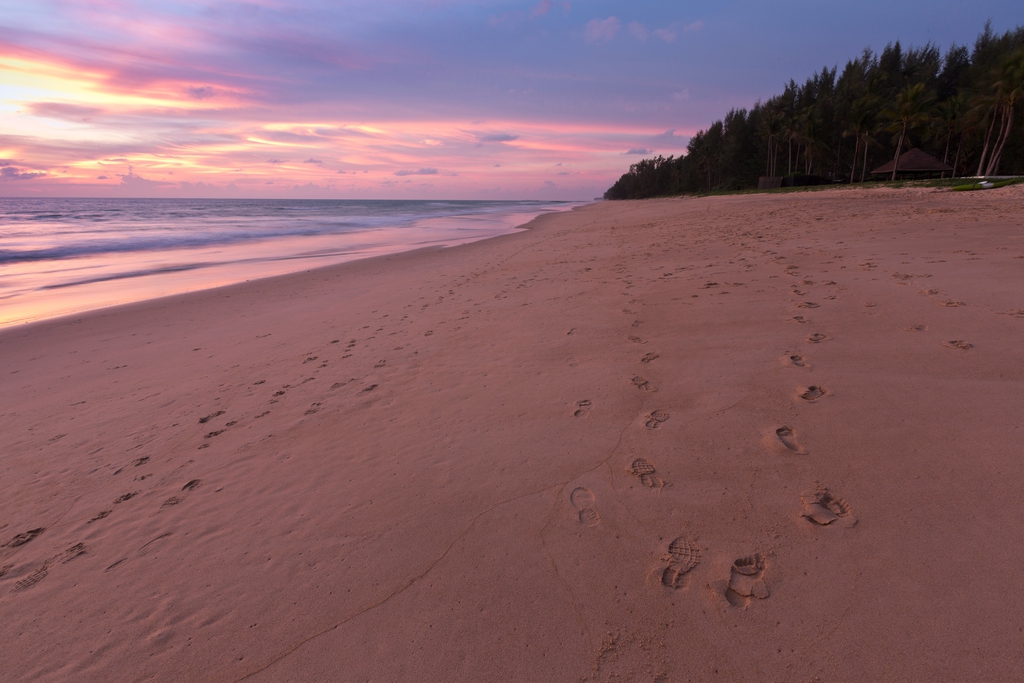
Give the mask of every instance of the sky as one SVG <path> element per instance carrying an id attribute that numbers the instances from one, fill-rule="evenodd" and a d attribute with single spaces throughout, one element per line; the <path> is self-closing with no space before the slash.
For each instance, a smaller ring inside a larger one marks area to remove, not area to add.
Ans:
<path id="1" fill-rule="evenodd" d="M 789 79 L 803 80 L 823 66 L 842 66 L 866 48 L 877 50 L 898 39 L 905 45 L 972 43 L 988 19 L 999 32 L 1024 24 L 1024 3 L 986 0 L 862 0 L 858 2 L 723 0 L 718 2 L 586 0 L 257 0 L 216 2 L 196 0 L 0 0 L 0 196 L 534 199 L 587 200 L 601 195 L 631 164 L 647 156 L 681 154 L 690 136 L 735 107 L 748 107 L 779 92 Z"/>

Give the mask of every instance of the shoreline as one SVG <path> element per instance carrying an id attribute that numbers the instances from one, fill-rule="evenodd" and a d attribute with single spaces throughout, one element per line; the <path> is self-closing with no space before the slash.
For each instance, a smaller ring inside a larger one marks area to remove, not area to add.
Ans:
<path id="1" fill-rule="evenodd" d="M 918 189 L 601 202 L 535 218 L 523 230 L 450 248 L 409 251 L 0 329 L 0 429 L 9 439 L 0 461 L 0 635 L 7 644 L 0 665 L 14 680 L 313 681 L 335 678 L 401 680 L 831 680 L 1013 680 L 1024 661 L 1014 644 L 1024 621 L 1024 597 L 1009 578 L 1024 561 L 1018 417 L 1024 408 L 1024 354 L 1018 346 L 1024 320 L 1024 186 L 993 193 L 938 193 Z"/>
<path id="2" fill-rule="evenodd" d="M 347 232 L 285 237 L 255 238 L 241 242 L 214 243 L 205 247 L 172 247 L 162 250 L 104 254 L 97 260 L 82 256 L 54 261 L 42 271 L 24 270 L 28 262 L 7 263 L 5 300 L 0 308 L 0 329 L 116 306 L 336 265 L 362 259 L 427 248 L 456 246 L 521 230 L 524 224 L 541 215 L 569 210 L 582 203 L 567 202 L 539 203 L 530 210 L 514 201 L 502 210 L 442 216 L 424 215 L 411 221 L 395 215 L 396 225 L 383 224 Z M 67 280 L 71 273 L 90 272 L 87 280 Z M 307 267 L 295 269 L 296 262 Z"/>

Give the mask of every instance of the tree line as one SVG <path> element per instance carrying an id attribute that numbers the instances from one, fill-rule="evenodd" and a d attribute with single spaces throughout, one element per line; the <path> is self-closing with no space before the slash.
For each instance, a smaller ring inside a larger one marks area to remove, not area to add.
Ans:
<path id="1" fill-rule="evenodd" d="M 759 176 L 814 175 L 833 182 L 865 182 L 871 170 L 916 146 L 952 167 L 956 176 L 1024 175 L 1024 128 L 1015 115 L 1024 100 L 1024 25 L 999 36 L 988 23 L 971 48 L 955 44 L 944 54 L 931 42 L 919 48 L 904 49 L 897 40 L 878 54 L 868 49 L 846 65 L 841 74 L 827 66 L 800 85 L 791 79 L 781 93 L 749 110 L 735 109 L 690 139 L 685 155 L 645 159 L 635 164 L 605 193 L 605 199 L 625 199 L 742 189 L 757 187 Z"/>

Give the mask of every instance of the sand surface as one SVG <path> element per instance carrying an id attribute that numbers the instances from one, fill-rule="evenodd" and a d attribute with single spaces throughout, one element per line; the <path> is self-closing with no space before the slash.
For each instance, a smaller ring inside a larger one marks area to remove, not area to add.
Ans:
<path id="1" fill-rule="evenodd" d="M 111 309 L 0 332 L 0 670 L 4 681 L 1019 681 L 1024 660 L 1024 187 L 971 193 L 880 189 L 597 204 L 535 221 L 531 230 L 453 249 L 415 252 Z"/>

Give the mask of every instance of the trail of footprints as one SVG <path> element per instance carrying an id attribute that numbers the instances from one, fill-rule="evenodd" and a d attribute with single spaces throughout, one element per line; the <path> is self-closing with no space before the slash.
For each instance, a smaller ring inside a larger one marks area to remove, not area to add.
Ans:
<path id="1" fill-rule="evenodd" d="M 754 601 L 769 598 L 770 592 L 766 579 L 768 560 L 759 553 L 736 558 L 731 566 L 728 580 L 723 590 L 724 599 L 732 606 L 745 609 Z M 858 523 L 848 503 L 824 486 L 816 482 L 813 487 L 800 494 L 803 510 L 799 517 L 816 526 L 826 527 L 832 525 L 851 528 Z M 687 588 L 692 571 L 701 563 L 701 547 L 693 540 L 682 535 L 670 542 L 666 554 L 662 557 L 661 584 L 668 589 Z M 586 487 L 576 487 L 568 497 L 580 524 L 590 527 L 600 526 L 595 494 Z M 635 458 L 625 471 L 636 477 L 644 487 L 659 490 L 666 484 L 657 474 L 655 465 L 645 458 Z M 796 454 L 806 454 L 807 450 L 801 445 L 794 428 L 785 425 L 775 429 L 770 438 L 781 451 Z M 829 390 L 819 384 L 796 388 L 796 397 L 805 403 L 814 403 L 829 395 Z M 650 430 L 658 430 L 671 416 L 666 410 L 657 409 L 644 416 L 644 427 Z M 810 364 L 803 355 L 792 354 L 783 358 L 783 365 L 796 368 L 809 368 Z M 574 417 L 584 417 L 592 406 L 591 400 L 580 400 L 575 405 Z M 630 381 L 637 388 L 644 391 L 650 390 L 649 380 L 636 374 Z M 806 338 L 807 343 L 819 343 L 832 339 L 825 333 L 813 333 Z M 952 348 L 969 349 L 972 345 L 959 341 L 945 343 Z M 651 351 L 639 360 L 646 365 L 660 356 Z M 802 302 L 800 308 L 816 308 L 817 304 Z"/>

